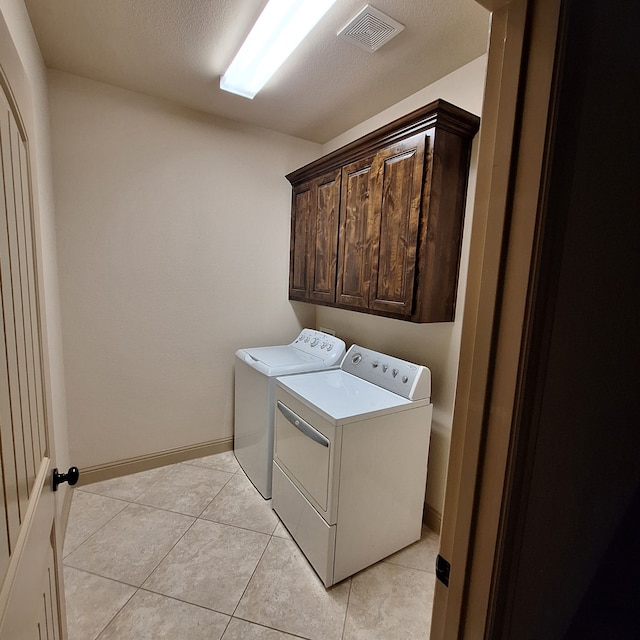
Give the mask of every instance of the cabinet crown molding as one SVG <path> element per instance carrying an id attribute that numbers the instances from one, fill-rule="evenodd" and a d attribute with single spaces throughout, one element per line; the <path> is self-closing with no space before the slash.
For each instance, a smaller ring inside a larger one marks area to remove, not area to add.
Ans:
<path id="1" fill-rule="evenodd" d="M 438 99 L 378 129 L 286 175 L 287 180 L 294 186 L 324 172 L 339 168 L 347 162 L 351 162 L 370 155 L 381 148 L 389 146 L 401 140 L 436 126 L 440 129 L 459 135 L 473 137 L 479 129 L 480 118 L 442 99 Z"/>

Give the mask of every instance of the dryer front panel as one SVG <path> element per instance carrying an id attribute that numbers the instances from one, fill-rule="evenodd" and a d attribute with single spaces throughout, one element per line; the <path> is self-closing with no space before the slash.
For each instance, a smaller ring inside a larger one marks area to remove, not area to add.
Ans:
<path id="1" fill-rule="evenodd" d="M 285 393 L 278 393 L 276 402 L 274 458 L 288 476 L 325 519 L 331 524 L 330 508 L 332 501 L 333 487 L 332 476 L 335 459 L 336 437 L 336 428 L 307 408 L 294 398 Z"/>

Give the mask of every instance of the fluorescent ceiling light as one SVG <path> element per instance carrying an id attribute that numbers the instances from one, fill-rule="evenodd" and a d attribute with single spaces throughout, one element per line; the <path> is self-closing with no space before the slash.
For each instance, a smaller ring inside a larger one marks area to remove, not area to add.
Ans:
<path id="1" fill-rule="evenodd" d="M 335 0 L 269 0 L 250 33 L 224 75 L 220 78 L 220 88 L 247 98 L 253 98 L 280 66 L 335 2 Z"/>

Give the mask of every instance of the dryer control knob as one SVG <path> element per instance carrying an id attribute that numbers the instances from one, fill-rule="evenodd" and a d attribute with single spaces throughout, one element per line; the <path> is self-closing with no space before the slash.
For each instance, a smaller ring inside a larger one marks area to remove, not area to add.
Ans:
<path id="1" fill-rule="evenodd" d="M 402 382 L 406 384 L 408 381 L 408 375 L 407 377 L 406 375 L 402 377 Z"/>
<path id="2" fill-rule="evenodd" d="M 362 355 L 359 353 L 357 353 L 352 356 L 352 364 L 357 365 L 361 362 L 362 358 Z"/>
<path id="3" fill-rule="evenodd" d="M 392 374 L 394 378 L 398 376 L 399 370 L 395 368 L 392 370 Z"/>
<path id="4" fill-rule="evenodd" d="M 373 369 L 374 368 L 377 368 L 379 366 L 379 362 L 378 361 L 374 361 L 372 364 Z"/>

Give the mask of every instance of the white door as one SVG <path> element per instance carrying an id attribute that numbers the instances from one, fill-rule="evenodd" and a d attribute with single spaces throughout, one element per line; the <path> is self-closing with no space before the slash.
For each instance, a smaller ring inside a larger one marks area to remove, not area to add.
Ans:
<path id="1" fill-rule="evenodd" d="M 4 41 L 0 51 L 0 328 L 0 499 L 5 521 L 0 523 L 0 640 L 60 639 L 66 636 L 61 606 L 61 589 L 58 577 L 59 565 L 56 550 L 59 546 L 55 538 L 55 501 L 51 486 L 52 437 L 49 431 L 46 410 L 37 265 L 34 230 L 33 189 L 28 137 L 20 113 L 33 108 L 24 98 L 19 105 L 15 102 L 9 79 L 15 73 L 17 56 L 5 37 L 4 24 L 0 24 Z"/>

